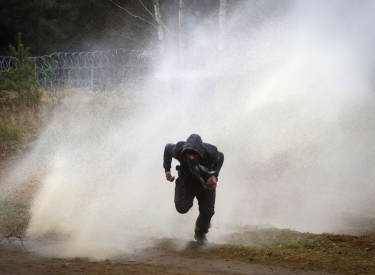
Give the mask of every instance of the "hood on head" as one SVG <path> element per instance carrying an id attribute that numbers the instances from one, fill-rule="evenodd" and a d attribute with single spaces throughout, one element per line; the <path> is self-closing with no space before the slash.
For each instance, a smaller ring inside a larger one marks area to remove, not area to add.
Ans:
<path id="1" fill-rule="evenodd" d="M 189 136 L 185 143 L 183 147 L 182 154 L 186 154 L 184 153 L 188 150 L 196 152 L 202 159 L 204 156 L 204 149 L 203 142 L 200 136 L 196 134 L 193 134 Z"/>

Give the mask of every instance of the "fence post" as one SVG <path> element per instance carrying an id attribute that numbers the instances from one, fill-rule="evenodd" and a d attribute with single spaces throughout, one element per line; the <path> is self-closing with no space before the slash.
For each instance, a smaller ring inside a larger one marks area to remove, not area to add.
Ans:
<path id="1" fill-rule="evenodd" d="M 91 66 L 91 82 L 90 87 L 91 85 L 90 89 L 91 87 L 91 92 L 93 92 L 93 88 L 94 84 L 93 81 L 94 83 L 94 68 L 95 67 Z"/>

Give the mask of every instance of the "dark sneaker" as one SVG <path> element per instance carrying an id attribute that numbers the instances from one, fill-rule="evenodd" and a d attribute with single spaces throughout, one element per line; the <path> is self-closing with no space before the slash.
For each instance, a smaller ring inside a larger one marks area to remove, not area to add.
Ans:
<path id="1" fill-rule="evenodd" d="M 201 245 L 203 245 L 207 243 L 208 241 L 206 235 L 207 234 L 203 234 L 198 231 L 198 233 L 196 230 L 194 237 L 195 240 Z"/>

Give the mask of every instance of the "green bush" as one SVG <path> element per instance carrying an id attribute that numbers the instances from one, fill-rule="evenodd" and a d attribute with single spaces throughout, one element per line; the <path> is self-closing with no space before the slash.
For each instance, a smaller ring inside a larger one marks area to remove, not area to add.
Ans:
<path id="1" fill-rule="evenodd" d="M 6 71 L 1 73 L 1 78 L 5 80 L 0 83 L 0 102 L 4 105 L 18 103 L 18 105 L 25 105 L 29 107 L 34 107 L 40 102 L 41 96 L 37 88 L 36 90 L 37 76 L 36 77 L 37 69 L 33 60 L 29 58 L 29 47 L 25 48 L 21 41 L 22 33 L 18 33 L 18 46 L 17 50 L 14 46 L 10 45 L 9 48 L 16 61 L 13 67 Z M 12 96 L 15 91 L 16 97 Z"/>

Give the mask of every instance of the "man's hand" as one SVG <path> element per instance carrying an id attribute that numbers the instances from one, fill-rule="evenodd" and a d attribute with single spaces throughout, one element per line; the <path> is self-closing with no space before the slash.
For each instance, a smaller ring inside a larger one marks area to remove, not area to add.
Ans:
<path id="1" fill-rule="evenodd" d="M 206 183 L 209 190 L 215 189 L 217 186 L 217 179 L 215 175 L 212 175 L 207 181 Z"/>
<path id="2" fill-rule="evenodd" d="M 166 178 L 168 181 L 173 182 L 175 178 L 173 175 L 173 178 L 170 171 L 166 172 L 165 171 Z"/>

